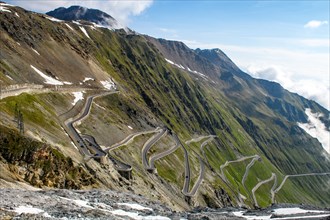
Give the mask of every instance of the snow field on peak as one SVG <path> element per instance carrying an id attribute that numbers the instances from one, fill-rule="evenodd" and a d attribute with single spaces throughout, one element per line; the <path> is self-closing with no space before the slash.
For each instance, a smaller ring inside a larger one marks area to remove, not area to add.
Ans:
<path id="1" fill-rule="evenodd" d="M 58 85 L 63 85 L 63 82 L 57 80 L 49 76 L 48 76 L 42 72 L 32 65 L 29 66 L 42 77 L 45 79 L 45 83 L 44 81 L 45 84 Z"/>

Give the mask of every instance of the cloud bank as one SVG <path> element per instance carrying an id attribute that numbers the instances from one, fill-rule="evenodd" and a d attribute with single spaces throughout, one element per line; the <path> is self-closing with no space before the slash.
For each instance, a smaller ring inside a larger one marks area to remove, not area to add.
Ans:
<path id="1" fill-rule="evenodd" d="M 306 98 L 316 101 L 324 107 L 330 110 L 330 90 L 328 81 L 323 82 L 315 79 L 309 78 L 296 78 L 296 75 L 278 66 L 273 65 L 265 67 L 260 66 L 256 65 L 251 65 L 246 68 L 246 70 L 249 74 L 256 78 L 261 78 L 280 83 L 284 88 L 288 90 L 299 94 Z"/>
<path id="2" fill-rule="evenodd" d="M 328 21 L 320 21 L 316 20 L 312 20 L 308 22 L 303 26 L 306 28 L 313 28 L 311 29 L 317 28 L 323 25 L 327 25 L 328 23 Z"/>
<path id="3" fill-rule="evenodd" d="M 315 138 L 317 138 L 322 145 L 325 150 L 330 154 L 330 132 L 326 130 L 326 128 L 324 124 L 319 119 L 322 115 L 318 113 L 313 113 L 312 114 L 311 109 L 306 108 L 305 112 L 308 117 L 308 123 L 298 123 L 298 126 L 305 130 L 308 134 Z"/>
<path id="4" fill-rule="evenodd" d="M 20 6 L 30 10 L 43 13 L 48 11 L 53 10 L 58 7 L 68 7 L 74 5 L 84 6 L 84 7 L 102 10 L 103 11 L 109 14 L 117 20 L 124 25 L 128 24 L 130 20 L 130 17 L 139 15 L 152 5 L 153 0 L 129 0 L 121 1 L 107 0 L 99 1 L 83 0 L 79 1 L 71 0 L 61 0 L 39 1 L 30 1 L 14 0 L 10 1 L 8 0 L 8 3 Z"/>

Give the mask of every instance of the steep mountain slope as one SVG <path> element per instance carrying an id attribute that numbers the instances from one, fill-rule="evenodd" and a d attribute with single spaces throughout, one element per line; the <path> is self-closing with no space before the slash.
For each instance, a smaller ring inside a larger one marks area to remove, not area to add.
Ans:
<path id="1" fill-rule="evenodd" d="M 317 104 L 285 90 L 278 84 L 253 78 L 240 70 L 222 53 L 217 50 L 209 51 L 191 50 L 182 43 L 156 39 L 146 36 L 128 34 L 122 30 L 111 30 L 104 28 L 97 28 L 88 24 L 53 21 L 44 15 L 28 12 L 23 9 L 2 4 L 8 11 L 0 11 L 1 49 L 0 76 L 2 92 L 11 92 L 12 96 L 0 100 L 0 122 L 9 129 L 17 126 L 17 120 L 13 121 L 16 103 L 24 116 L 25 134 L 55 147 L 71 158 L 75 166 L 80 166 L 93 177 L 100 187 L 132 191 L 163 202 L 178 210 L 187 209 L 196 206 L 222 207 L 231 205 L 266 206 L 272 203 L 271 192 L 276 202 L 310 203 L 325 206 L 329 206 L 328 176 L 306 176 L 288 178 L 282 188 L 275 193 L 273 186 L 277 188 L 287 174 L 328 173 L 330 164 L 326 154 L 319 142 L 311 137 L 298 126 L 297 122 L 307 122 L 306 108 L 324 115 L 322 121 L 329 124 L 329 112 Z M 86 141 L 85 145 L 99 145 L 90 150 L 94 157 L 86 158 L 76 141 L 68 131 L 67 121 L 79 116 L 84 109 L 89 114 L 75 125 L 78 134 L 82 136 L 90 135 L 98 142 Z M 151 147 L 146 153 L 147 159 L 166 151 L 177 144 L 181 145 L 155 162 L 157 170 L 146 170 L 142 150 Z M 27 82 L 31 92 L 15 96 L 16 90 L 10 90 L 15 85 L 21 86 Z M 258 190 L 254 190 L 260 181 L 271 177 L 275 173 L 277 182 L 273 179 Z M 97 94 L 103 95 L 92 100 L 91 108 L 85 108 L 84 102 L 88 103 L 87 98 Z M 110 150 L 104 160 L 98 155 L 117 144 L 116 148 Z M 77 92 L 85 99 L 72 105 Z M 105 90 L 114 88 L 114 82 L 119 93 L 107 94 Z M 31 89 L 31 83 L 42 85 L 39 89 Z M 215 138 L 202 145 L 212 134 Z M 48 82 L 57 82 L 63 85 L 52 85 Z M 198 190 L 192 194 L 195 182 Z M 127 168 L 118 170 L 118 165 Z M 125 143 L 126 137 L 133 137 Z M 5 160 L 8 165 L 14 162 Z M 161 134 L 158 141 L 154 138 Z M 154 145 L 146 146 L 154 141 Z M 253 200 L 256 196 L 258 204 Z M 123 163 L 113 163 L 119 160 Z"/>

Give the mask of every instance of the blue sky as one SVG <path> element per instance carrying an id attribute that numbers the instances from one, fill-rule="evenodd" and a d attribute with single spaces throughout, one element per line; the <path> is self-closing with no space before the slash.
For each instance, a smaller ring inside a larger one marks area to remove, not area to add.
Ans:
<path id="1" fill-rule="evenodd" d="M 329 68 L 329 1 L 319 1 L 315 0 L 307 1 L 286 1 L 282 0 L 274 1 L 239 1 L 235 0 L 229 1 L 172 1 L 160 0 L 126 1 L 96 0 L 92 1 L 56 0 L 41 1 L 7 0 L 8 3 L 19 5 L 34 11 L 45 12 L 60 6 L 80 5 L 92 8 L 97 8 L 105 11 L 132 29 L 140 33 L 162 38 L 182 41 L 192 48 L 220 48 L 241 68 L 254 76 L 280 82 L 285 88 L 309 98 L 316 100 L 330 110 Z"/>

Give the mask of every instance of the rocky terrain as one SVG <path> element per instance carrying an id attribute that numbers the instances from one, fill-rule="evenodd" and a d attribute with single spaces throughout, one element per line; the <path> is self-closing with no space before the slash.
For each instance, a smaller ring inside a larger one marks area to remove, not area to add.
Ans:
<path id="1" fill-rule="evenodd" d="M 30 11 L 0 2 L 0 41 L 1 45 L 0 62 L 0 167 L 0 186 L 4 188 L 37 188 L 54 189 L 50 191 L 37 191 L 49 196 L 54 192 L 66 192 L 77 200 L 85 200 L 77 191 L 55 191 L 59 188 L 79 190 L 96 189 L 109 191 L 109 189 L 143 196 L 153 201 L 159 201 L 170 208 L 152 208 L 155 212 L 138 214 L 171 217 L 172 210 L 182 213 L 188 210 L 198 210 L 198 216 L 204 209 L 196 207 L 210 207 L 218 215 L 224 207 L 266 208 L 275 203 L 302 203 L 328 208 L 330 203 L 329 185 L 330 163 L 329 156 L 318 139 L 310 135 L 308 128 L 321 125 L 322 132 L 329 133 L 329 111 L 318 104 L 286 90 L 276 83 L 253 78 L 239 69 L 220 49 L 206 50 L 192 50 L 181 42 L 157 39 L 121 29 L 106 28 L 94 25 L 89 17 L 66 21 Z M 103 201 L 98 191 L 83 191 L 92 203 L 84 206 L 96 206 L 91 194 Z M 53 217 L 61 217 L 44 206 L 25 203 L 43 210 Z M 114 203 L 106 202 L 111 212 L 119 207 Z M 16 191 L 18 195 L 22 193 L 41 195 L 28 191 Z M 78 11 L 65 11 L 72 16 Z M 87 11 L 77 6 L 72 9 Z M 236 217 L 242 214 L 241 210 L 237 210 Z M 189 218 L 179 213 L 178 217 Z M 89 207 L 91 214 L 96 210 Z M 9 204 L 4 210 L 11 209 Z M 56 201 L 61 200 L 54 195 Z"/>
<path id="2" fill-rule="evenodd" d="M 9 189 L 0 189 L 1 200 L 0 201 L 0 218 L 3 219 L 96 219 L 126 219 L 149 220 L 166 220 L 175 219 L 179 220 L 190 219 L 255 219 L 288 219 L 301 218 L 308 219 L 308 217 L 312 219 L 329 219 L 330 215 L 330 209 L 321 210 L 310 206 L 284 204 L 273 206 L 267 209 L 253 211 L 249 211 L 245 209 L 225 208 L 221 209 L 201 208 L 196 208 L 190 212 L 175 212 L 158 202 L 152 201 L 137 195 L 106 190 L 91 190 L 87 191 L 79 190 L 40 190 L 36 188 L 33 190 Z"/>

